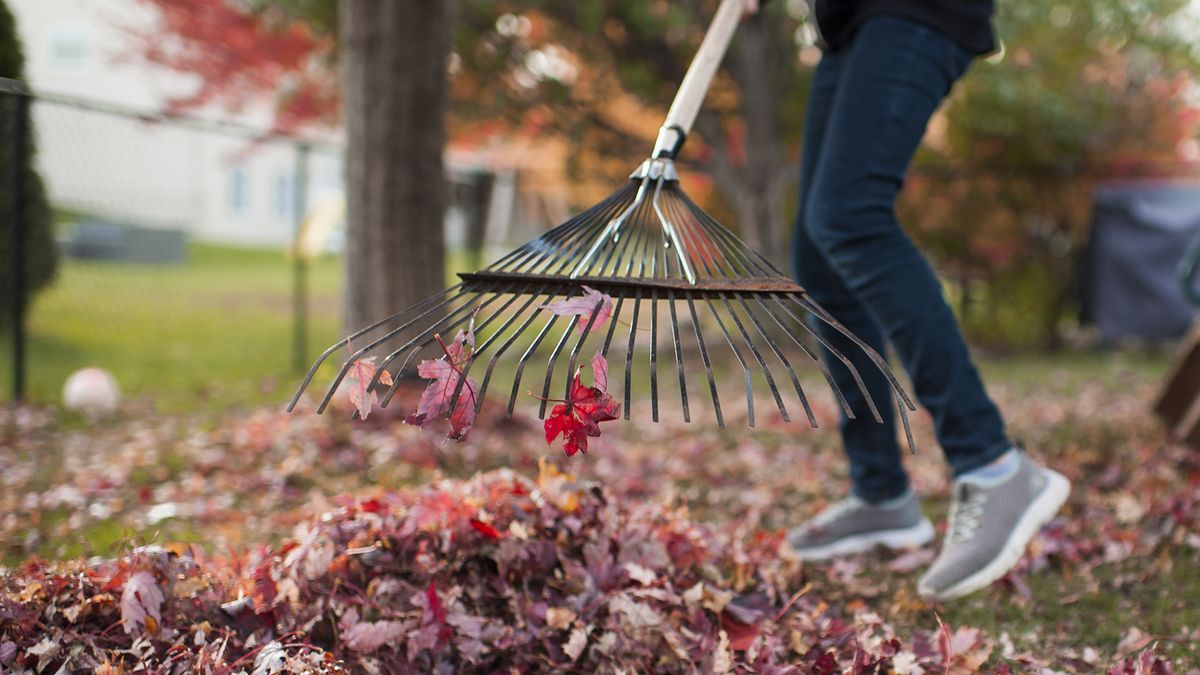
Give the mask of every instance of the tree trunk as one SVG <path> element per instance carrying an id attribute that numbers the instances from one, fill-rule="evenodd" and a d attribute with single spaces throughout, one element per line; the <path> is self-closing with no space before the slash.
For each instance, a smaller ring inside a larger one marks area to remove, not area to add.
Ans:
<path id="1" fill-rule="evenodd" d="M 761 12 L 743 23 L 728 55 L 728 69 L 739 86 L 744 134 L 744 164 L 735 161 L 728 151 L 724 128 L 715 115 L 703 112 L 697 122 L 697 130 L 712 152 L 712 176 L 734 210 L 740 235 L 750 246 L 762 253 L 786 274 L 789 268 L 787 241 L 788 220 L 782 212 L 786 191 L 795 184 L 795 170 L 788 161 L 780 128 L 779 112 L 778 71 L 783 64 L 779 57 L 771 16 Z"/>
<path id="2" fill-rule="evenodd" d="M 447 80 L 446 64 L 450 48 L 450 2 L 419 0 L 341 0 L 340 5 L 340 43 L 347 153 L 345 162 L 347 221 L 345 270 L 344 325 L 347 333 L 408 307 L 445 288 L 443 224 L 447 192 L 443 161 Z"/>

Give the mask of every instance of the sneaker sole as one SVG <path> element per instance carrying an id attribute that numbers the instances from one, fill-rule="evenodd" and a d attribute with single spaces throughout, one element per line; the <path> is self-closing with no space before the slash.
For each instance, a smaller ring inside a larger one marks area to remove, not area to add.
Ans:
<path id="1" fill-rule="evenodd" d="M 835 557 L 868 551 L 878 545 L 882 545 L 892 549 L 905 549 L 918 547 L 931 541 L 936 536 L 931 522 L 924 517 L 920 523 L 908 528 L 885 530 L 850 536 L 822 546 L 799 549 L 793 549 L 799 559 L 810 561 L 826 560 Z"/>
<path id="2" fill-rule="evenodd" d="M 1041 468 L 1047 480 L 1046 486 L 1022 516 L 998 556 L 982 569 L 941 592 L 935 592 L 928 589 L 918 588 L 921 595 L 943 601 L 959 598 L 986 587 L 1002 577 L 1019 561 L 1033 537 L 1055 516 L 1067 500 L 1071 488 L 1069 480 L 1064 476 L 1050 469 Z"/>

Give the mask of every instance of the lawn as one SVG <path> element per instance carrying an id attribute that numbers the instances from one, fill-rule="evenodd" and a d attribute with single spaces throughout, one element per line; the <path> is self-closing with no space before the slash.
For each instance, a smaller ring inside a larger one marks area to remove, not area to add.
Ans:
<path id="1" fill-rule="evenodd" d="M 113 372 L 125 393 L 151 396 L 160 410 L 177 412 L 203 406 L 221 410 L 231 404 L 255 404 L 279 398 L 280 380 L 290 375 L 292 359 L 291 264 L 280 249 L 248 249 L 192 243 L 185 265 L 128 264 L 64 259 L 59 279 L 37 298 L 30 315 L 27 370 L 29 398 L 35 402 L 56 402 L 68 373 L 85 366 L 101 366 Z M 310 265 L 310 351 L 333 341 L 339 329 L 337 311 L 341 264 L 335 257 L 323 257 Z M 11 390 L 10 337 L 0 340 L 5 357 L 0 377 L 5 398 Z"/>
<path id="2" fill-rule="evenodd" d="M 501 417 L 502 401 L 491 400 L 468 442 L 450 443 L 398 422 L 417 392 L 407 389 L 393 409 L 353 423 L 344 407 L 324 416 L 282 414 L 277 406 L 230 414 L 200 411 L 184 415 L 154 415 L 146 402 L 131 402 L 119 419 L 90 429 L 62 424 L 53 408 L 30 409 L 18 422 L 23 430 L 3 470 L 8 494 L 0 509 L 11 515 L 0 528 L 4 557 L 11 565 L 33 553 L 58 560 L 82 555 L 121 556 L 131 543 L 158 542 L 177 552 L 196 541 L 217 557 L 286 541 L 295 526 L 319 522 L 321 512 L 345 513 L 345 501 L 383 499 L 394 490 L 431 489 L 441 478 L 466 479 L 478 472 L 503 467 L 537 478 L 542 458 L 603 488 L 606 502 L 622 510 L 657 504 L 698 524 L 749 557 L 730 579 L 741 579 L 762 564 L 788 594 L 808 587 L 797 607 L 826 623 L 836 617 L 858 627 L 879 620 L 912 650 L 937 633 L 935 614 L 992 665 L 1093 673 L 1120 656 L 1153 644 L 1184 673 L 1200 647 L 1200 489 L 1200 469 L 1195 452 L 1170 442 L 1146 410 L 1168 361 L 1163 353 L 1078 353 L 985 360 L 982 368 L 1016 438 L 1075 483 L 1072 498 L 1060 519 L 1038 537 L 1016 572 L 987 591 L 945 606 L 922 602 L 913 592 L 915 577 L 935 552 L 932 547 L 899 558 L 878 552 L 830 564 L 796 565 L 768 545 L 781 530 L 843 493 L 846 470 L 832 429 L 834 402 L 824 393 L 813 396 L 823 428 L 816 431 L 766 415 L 752 432 L 732 414 L 725 432 L 706 425 L 686 425 L 669 413 L 659 425 L 646 423 L 645 401 L 635 399 L 634 424 L 609 423 L 589 454 L 567 459 L 545 443 L 527 405 L 512 422 Z M 929 516 L 942 520 L 950 487 L 924 415 L 914 420 L 921 452 L 907 463 Z"/>

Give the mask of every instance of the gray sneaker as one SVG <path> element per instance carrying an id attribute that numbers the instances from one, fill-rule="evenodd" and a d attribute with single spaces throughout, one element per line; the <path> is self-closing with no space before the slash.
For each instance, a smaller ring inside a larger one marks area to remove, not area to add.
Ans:
<path id="1" fill-rule="evenodd" d="M 897 504 L 882 506 L 873 505 L 854 496 L 850 496 L 832 505 L 808 521 L 789 531 L 787 539 L 799 558 L 806 560 L 818 560 L 865 551 L 881 544 L 893 549 L 917 547 L 931 540 L 935 534 L 931 522 L 922 515 L 915 495 L 909 491 L 906 499 Z"/>
<path id="2" fill-rule="evenodd" d="M 984 588 L 1007 573 L 1019 560 L 1030 541 L 1044 525 L 1054 517 L 1065 502 L 1070 491 L 1070 482 L 1059 473 L 1035 465 L 1022 453 L 1017 471 L 999 483 L 966 477 L 956 480 L 949 516 L 949 524 L 941 553 L 917 585 L 920 595 L 940 600 L 954 599 Z"/>

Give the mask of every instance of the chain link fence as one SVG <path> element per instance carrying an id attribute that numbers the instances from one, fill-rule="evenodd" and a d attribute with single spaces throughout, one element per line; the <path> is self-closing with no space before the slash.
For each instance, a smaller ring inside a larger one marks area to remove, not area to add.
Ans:
<path id="1" fill-rule="evenodd" d="M 292 371 L 308 367 L 310 345 L 330 343 L 338 332 L 342 151 L 337 143 L 274 134 L 248 126 L 156 114 L 81 99 L 32 93 L 15 80 L 0 82 L 0 218 L 4 221 L 0 284 L 0 328 L 0 395 L 14 401 L 56 401 L 68 374 L 83 367 L 100 367 L 112 372 L 124 393 L 145 397 L 164 407 L 194 407 L 198 399 L 226 403 L 284 399 Z M 33 152 L 33 172 L 22 169 L 27 152 Z"/>

